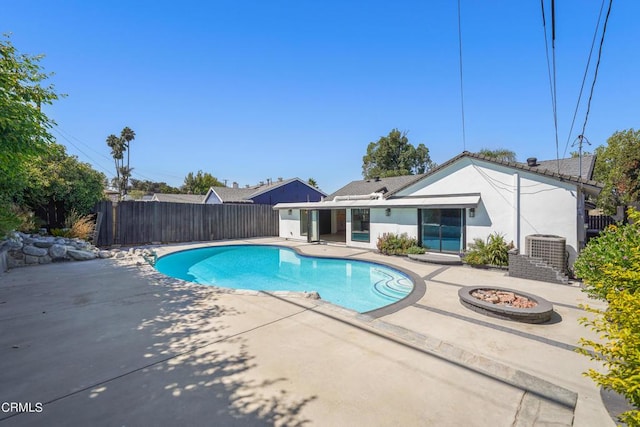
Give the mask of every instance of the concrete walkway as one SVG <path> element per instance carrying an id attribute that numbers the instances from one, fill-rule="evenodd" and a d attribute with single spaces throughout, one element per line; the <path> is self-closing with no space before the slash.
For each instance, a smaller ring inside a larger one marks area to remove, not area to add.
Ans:
<path id="1" fill-rule="evenodd" d="M 275 239 L 254 239 L 250 243 L 290 245 L 310 255 L 341 256 L 389 263 L 412 271 L 426 279 L 427 291 L 419 301 L 392 314 L 376 318 L 361 315 L 326 303 L 293 296 L 227 292 L 164 277 L 148 266 L 127 265 L 114 259 L 38 266 L 12 270 L 0 277 L 0 402 L 21 402 L 23 412 L 1 410 L 0 425 L 224 425 L 503 426 L 565 425 L 588 426 L 613 426 L 594 384 L 580 374 L 594 364 L 572 350 L 580 337 L 590 335 L 576 320 L 585 313 L 576 306 L 587 300 L 578 288 L 505 277 L 505 273 L 427 264 L 340 246 L 310 245 Z M 524 290 L 553 302 L 557 313 L 552 325 L 527 325 L 486 317 L 462 307 L 456 298 L 459 285 L 490 284 Z M 187 246 L 169 246 L 156 249 L 162 254 Z"/>

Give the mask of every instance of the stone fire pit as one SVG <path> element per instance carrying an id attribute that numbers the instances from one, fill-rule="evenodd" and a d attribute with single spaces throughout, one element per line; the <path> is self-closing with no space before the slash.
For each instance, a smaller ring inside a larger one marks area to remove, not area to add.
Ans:
<path id="1" fill-rule="evenodd" d="M 553 312 L 553 307 L 551 303 L 541 297 L 515 290 L 496 287 L 482 286 L 462 287 L 458 292 L 461 304 L 475 311 L 489 316 L 529 323 L 544 323 L 550 320 Z"/>

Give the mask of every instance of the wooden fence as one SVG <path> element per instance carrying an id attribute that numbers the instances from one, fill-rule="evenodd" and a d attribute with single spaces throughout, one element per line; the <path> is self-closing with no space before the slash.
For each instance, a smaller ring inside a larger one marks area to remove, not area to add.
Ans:
<path id="1" fill-rule="evenodd" d="M 611 216 L 605 215 L 588 215 L 588 230 L 596 230 L 601 231 L 605 229 L 608 225 L 616 223 L 616 219 Z"/>
<path id="2" fill-rule="evenodd" d="M 218 205 L 128 201 L 115 204 L 103 200 L 96 205 L 96 214 L 101 212 L 100 229 L 96 231 L 97 237 L 97 246 L 128 245 L 155 243 L 168 243 L 198 241 L 207 241 L 228 239 L 275 236 L 279 235 L 278 213 L 269 205 L 240 205 L 226 204 Z"/>

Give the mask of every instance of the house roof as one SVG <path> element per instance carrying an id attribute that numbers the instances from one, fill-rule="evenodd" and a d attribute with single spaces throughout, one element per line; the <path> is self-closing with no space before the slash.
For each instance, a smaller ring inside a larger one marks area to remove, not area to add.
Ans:
<path id="1" fill-rule="evenodd" d="M 220 187 L 211 187 L 207 195 L 214 191 L 223 203 L 252 203 L 252 199 L 264 193 L 268 192 L 295 181 L 298 181 L 310 187 L 324 195 L 327 195 L 323 191 L 310 185 L 299 178 L 289 178 L 291 179 L 282 180 L 260 184 L 255 186 L 246 188 Z"/>
<path id="2" fill-rule="evenodd" d="M 203 203 L 204 197 L 203 195 L 181 194 L 154 193 L 154 194 L 151 200 L 154 201 L 164 202 L 181 203 L 188 203 L 199 204 Z"/>
<path id="3" fill-rule="evenodd" d="M 213 191 L 223 203 L 254 203 L 249 197 L 256 191 L 252 188 L 243 188 L 221 187 L 211 187 L 205 198 L 206 199 Z"/>
<path id="4" fill-rule="evenodd" d="M 527 171 L 539 175 L 551 177 L 562 181 L 566 181 L 585 185 L 591 189 L 596 194 L 602 189 L 603 185 L 593 180 L 577 176 L 579 168 L 579 158 L 574 158 L 557 160 L 541 161 L 537 162 L 537 166 L 533 167 L 529 166 L 525 163 L 510 162 L 497 159 L 480 154 L 463 151 L 462 153 L 439 165 L 423 176 L 429 176 L 455 163 L 461 159 L 466 158 L 481 160 L 490 163 L 502 165 L 512 168 Z M 591 176 L 593 172 L 593 166 L 595 163 L 595 156 L 583 156 L 583 176 Z M 403 187 L 394 192 L 397 192 L 411 185 L 414 182 L 410 182 Z M 560 166 L 560 173 L 558 173 L 558 163 Z M 585 162 L 586 157 L 591 158 Z M 575 172 L 575 176 L 569 174 Z"/>
<path id="5" fill-rule="evenodd" d="M 579 177 L 579 176 L 585 180 L 592 180 L 596 157 L 595 155 L 586 155 L 582 157 L 582 174 L 580 174 L 580 159 L 577 157 L 555 160 L 537 161 L 538 166 L 532 168 L 536 169 L 544 169 L 557 172 L 564 175 Z"/>
<path id="6" fill-rule="evenodd" d="M 331 201 L 337 196 L 345 196 L 362 195 L 380 192 L 384 193 L 384 198 L 389 197 L 400 189 L 405 187 L 423 178 L 426 174 L 410 175 L 372 179 L 353 181 L 326 197 L 326 201 Z"/>

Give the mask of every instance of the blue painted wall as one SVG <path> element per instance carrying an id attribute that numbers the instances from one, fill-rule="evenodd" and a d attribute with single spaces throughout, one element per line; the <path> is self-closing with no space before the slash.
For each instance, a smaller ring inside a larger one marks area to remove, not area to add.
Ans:
<path id="1" fill-rule="evenodd" d="M 278 203 L 295 202 L 304 202 L 308 201 L 312 202 L 316 202 L 321 200 L 323 193 L 301 182 L 296 180 L 273 189 L 252 198 L 255 204 L 267 204 L 274 205 Z"/>

